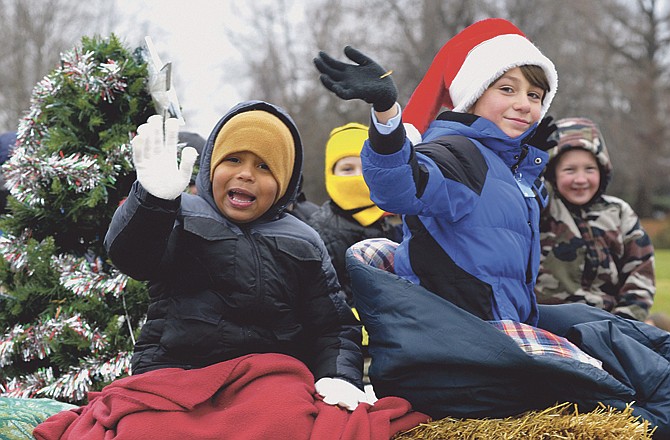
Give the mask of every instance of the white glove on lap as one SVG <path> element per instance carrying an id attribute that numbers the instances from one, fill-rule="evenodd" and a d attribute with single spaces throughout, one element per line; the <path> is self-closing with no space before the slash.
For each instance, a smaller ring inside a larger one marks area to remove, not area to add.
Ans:
<path id="1" fill-rule="evenodd" d="M 137 134 L 132 141 L 133 159 L 137 175 L 137 179 L 150 194 L 161 199 L 174 200 L 183 192 L 189 182 L 197 155 L 197 151 L 192 147 L 185 147 L 181 154 L 181 164 L 177 165 L 177 151 L 179 124 L 178 120 L 174 118 L 167 119 L 163 125 L 163 117 L 159 115 L 154 115 L 148 118 L 147 123 L 138 126 Z"/>
<path id="2" fill-rule="evenodd" d="M 359 403 L 369 403 L 365 393 L 354 385 L 344 380 L 336 378 L 320 378 L 315 384 L 316 392 L 323 396 L 323 400 L 326 404 L 333 405 L 337 405 L 345 408 L 351 411 L 355 410 Z"/>

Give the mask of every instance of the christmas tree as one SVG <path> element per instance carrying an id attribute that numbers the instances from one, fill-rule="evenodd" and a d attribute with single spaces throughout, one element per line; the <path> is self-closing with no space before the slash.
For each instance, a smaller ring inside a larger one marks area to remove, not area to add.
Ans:
<path id="1" fill-rule="evenodd" d="M 140 48 L 130 51 L 113 34 L 110 38 L 84 37 L 79 45 L 61 56 L 60 65 L 34 87 L 30 109 L 18 124 L 17 145 L 10 160 L 1 167 L 9 190 L 8 212 L 0 221 L 0 339 L 0 393 L 5 396 L 24 397 L 48 397 L 77 404 L 85 403 L 87 391 L 100 389 L 106 384 L 129 373 L 129 361 L 135 336 L 142 322 L 148 300 L 146 285 L 122 275 L 108 263 L 102 243 L 113 212 L 123 200 L 135 178 L 130 142 L 135 129 L 156 111 L 148 88 L 151 74 L 145 51 Z"/>

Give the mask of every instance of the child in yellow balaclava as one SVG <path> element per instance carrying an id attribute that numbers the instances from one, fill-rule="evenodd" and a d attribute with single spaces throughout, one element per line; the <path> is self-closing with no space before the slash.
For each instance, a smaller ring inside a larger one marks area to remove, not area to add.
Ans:
<path id="1" fill-rule="evenodd" d="M 370 192 L 363 178 L 360 154 L 364 143 L 368 136 L 368 126 L 353 122 L 333 129 L 326 144 L 325 155 L 325 184 L 330 199 L 307 219 L 307 223 L 319 232 L 325 243 L 349 302 L 353 304 L 349 279 L 345 265 L 345 252 L 353 244 L 364 239 L 384 237 L 397 241 L 400 237 L 399 220 L 377 207 L 370 199 Z"/>
<path id="2" fill-rule="evenodd" d="M 362 147 L 368 135 L 368 127 L 358 123 L 350 123 L 332 130 L 325 151 L 325 179 L 326 189 L 332 201 L 349 214 L 362 226 L 368 226 L 381 218 L 385 212 L 377 207 L 370 199 L 370 192 L 363 178 L 360 155 Z"/>

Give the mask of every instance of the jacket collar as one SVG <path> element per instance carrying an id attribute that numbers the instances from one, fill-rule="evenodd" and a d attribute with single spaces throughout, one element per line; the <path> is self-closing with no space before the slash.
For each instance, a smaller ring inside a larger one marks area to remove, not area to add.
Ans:
<path id="1" fill-rule="evenodd" d="M 499 156 L 507 166 L 511 168 L 517 163 L 519 169 L 529 172 L 536 177 L 544 168 L 548 160 L 548 154 L 532 146 L 523 144 L 523 140 L 535 130 L 537 123 L 532 126 L 525 132 L 516 138 L 512 138 L 507 135 L 488 119 L 471 114 L 447 111 L 439 115 L 437 119 L 433 121 L 423 136 L 424 142 L 446 135 L 462 135 L 478 141 Z"/>

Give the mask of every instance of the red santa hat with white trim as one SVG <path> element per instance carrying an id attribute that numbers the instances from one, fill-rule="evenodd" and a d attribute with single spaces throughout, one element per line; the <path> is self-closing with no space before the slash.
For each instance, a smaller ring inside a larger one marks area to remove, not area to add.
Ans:
<path id="1" fill-rule="evenodd" d="M 474 23 L 450 39 L 440 50 L 435 57 L 428 71 L 413 93 L 403 112 L 403 122 L 414 126 L 422 134 L 434 119 L 442 107 L 459 112 L 466 112 L 479 98 L 490 85 L 509 69 L 525 65 L 536 65 L 543 69 L 548 79 L 550 90 L 546 93 L 542 105 L 542 117 L 545 115 L 556 93 L 558 82 L 558 76 L 554 65 L 518 28 L 508 21 L 500 18 L 491 18 Z"/>

